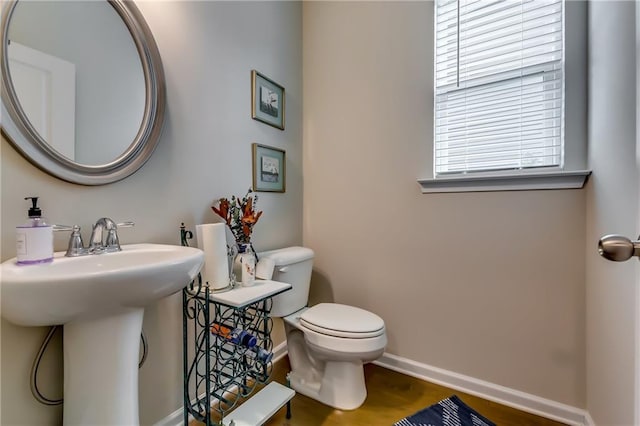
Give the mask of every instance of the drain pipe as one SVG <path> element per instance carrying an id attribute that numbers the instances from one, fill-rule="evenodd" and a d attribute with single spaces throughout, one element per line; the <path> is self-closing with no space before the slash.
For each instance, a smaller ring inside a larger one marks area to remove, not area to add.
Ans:
<path id="1" fill-rule="evenodd" d="M 63 403 L 63 398 L 57 399 L 49 399 L 42 394 L 38 388 L 37 381 L 37 377 L 39 366 L 45 351 L 59 326 L 52 326 L 44 340 L 34 360 L 30 374 L 30 384 L 31 392 L 35 399 L 43 405 L 54 406 L 59 405 Z M 143 348 L 143 354 L 138 366 L 140 369 L 146 360 L 148 352 L 148 345 L 146 336 L 143 329 L 141 335 L 141 340 Z"/>

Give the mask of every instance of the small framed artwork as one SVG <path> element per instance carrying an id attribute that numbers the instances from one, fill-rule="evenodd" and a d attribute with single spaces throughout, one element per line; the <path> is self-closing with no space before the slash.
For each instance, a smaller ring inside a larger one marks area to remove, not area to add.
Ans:
<path id="1" fill-rule="evenodd" d="M 255 143 L 252 143 L 252 150 L 253 178 L 253 190 L 265 192 L 285 192 L 286 176 L 286 154 L 284 150 L 279 149 Z"/>
<path id="2" fill-rule="evenodd" d="M 284 130 L 285 118 L 285 89 L 281 86 L 255 70 L 252 70 L 252 118 L 282 130 Z"/>

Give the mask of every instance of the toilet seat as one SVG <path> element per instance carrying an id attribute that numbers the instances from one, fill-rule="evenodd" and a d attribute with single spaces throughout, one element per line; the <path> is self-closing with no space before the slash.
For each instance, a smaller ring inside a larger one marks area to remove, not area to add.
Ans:
<path id="1" fill-rule="evenodd" d="M 378 315 L 356 307 L 333 303 L 322 303 L 305 310 L 300 316 L 300 325 L 305 328 L 328 336 L 343 338 L 358 339 L 364 339 L 377 337 L 385 333 L 384 321 Z"/>

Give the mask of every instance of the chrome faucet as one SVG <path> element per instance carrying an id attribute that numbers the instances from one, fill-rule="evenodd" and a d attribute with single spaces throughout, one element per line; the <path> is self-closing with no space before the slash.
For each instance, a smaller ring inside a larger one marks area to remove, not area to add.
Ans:
<path id="1" fill-rule="evenodd" d="M 99 219 L 93 226 L 92 234 L 91 234 L 89 246 L 85 249 L 80 231 L 82 229 L 77 225 L 72 226 L 60 225 L 53 225 L 54 231 L 72 231 L 65 256 L 68 257 L 75 257 L 93 254 L 97 254 L 121 251 L 117 229 L 120 227 L 133 227 L 135 222 L 125 222 L 117 224 L 109 218 L 104 217 Z M 106 238 L 104 238 L 104 231 L 106 231 Z"/>
<path id="2" fill-rule="evenodd" d="M 89 250 L 92 253 L 100 253 L 110 251 L 117 251 L 121 250 L 118 240 L 117 233 L 117 225 L 109 218 L 104 217 L 97 220 L 93 227 L 90 239 Z M 103 236 L 105 228 L 108 232 L 106 243 Z M 111 246 L 111 250 L 107 249 Z"/>
<path id="3" fill-rule="evenodd" d="M 117 232 L 118 227 L 129 227 L 134 226 L 134 222 L 126 222 L 117 224 L 109 218 L 104 217 L 97 220 L 93 228 L 91 235 L 88 249 L 89 253 L 96 254 L 107 252 L 122 251 Z M 104 231 L 108 232 L 104 238 Z"/>

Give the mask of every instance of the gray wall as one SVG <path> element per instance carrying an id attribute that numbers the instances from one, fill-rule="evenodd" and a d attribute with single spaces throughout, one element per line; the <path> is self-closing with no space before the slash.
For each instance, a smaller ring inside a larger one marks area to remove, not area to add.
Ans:
<path id="1" fill-rule="evenodd" d="M 150 242 L 179 244 L 179 226 L 182 221 L 191 227 L 198 223 L 215 221 L 209 206 L 219 197 L 244 194 L 251 185 L 251 143 L 256 142 L 285 149 L 287 154 L 287 192 L 283 194 L 260 193 L 259 208 L 265 211 L 255 229 L 254 240 L 257 251 L 302 243 L 302 97 L 301 4 L 294 2 L 180 2 L 142 2 L 138 4 L 156 38 L 163 60 L 168 90 L 167 117 L 161 141 L 154 155 L 139 172 L 121 182 L 101 187 L 84 187 L 65 183 L 50 177 L 29 164 L 3 139 L 1 147 L 1 191 L 2 261 L 15 256 L 15 225 L 24 222 L 27 206 L 23 196 L 40 195 L 44 214 L 56 223 L 81 225 L 86 239 L 92 223 L 103 215 L 118 221 L 133 220 L 137 226 L 120 231 L 121 243 Z M 148 308 L 145 313 L 144 328 L 148 335 L 150 350 L 147 362 L 140 371 L 140 414 L 142 424 L 152 424 L 182 406 L 182 327 L 180 295 L 174 295 Z M 2 319 L 1 340 L 1 424 L 6 425 L 60 424 L 61 409 L 40 406 L 29 393 L 29 368 L 47 329 L 17 327 Z M 286 131 L 281 131 L 251 119 L 250 72 L 254 68 L 284 85 L 287 96 Z M 60 342 L 57 338 L 50 353 L 46 356 L 40 387 L 51 397 L 61 395 L 62 373 Z M 56 250 L 65 250 L 68 235 L 55 235 Z"/>
<path id="2" fill-rule="evenodd" d="M 585 190 L 439 194 L 422 195 L 415 179 L 422 177 L 432 138 L 432 2 L 305 2 L 303 6 L 304 50 L 304 243 L 316 251 L 313 291 L 315 300 L 333 300 L 366 308 L 380 315 L 387 322 L 389 353 L 578 407 L 585 407 L 584 251 L 585 243 Z"/>

